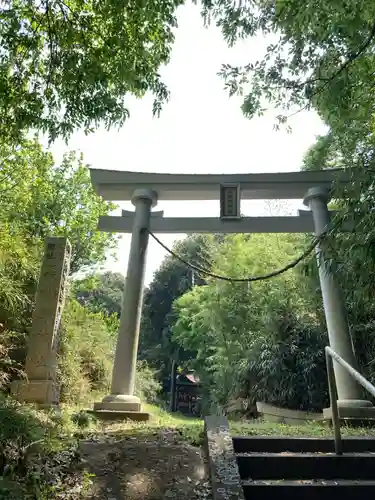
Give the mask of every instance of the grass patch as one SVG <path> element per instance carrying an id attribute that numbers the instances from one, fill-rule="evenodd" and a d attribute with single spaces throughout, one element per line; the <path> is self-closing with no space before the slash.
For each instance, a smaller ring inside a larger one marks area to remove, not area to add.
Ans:
<path id="1" fill-rule="evenodd" d="M 82 435 L 87 431 L 88 435 L 93 432 L 104 432 L 118 435 L 119 438 L 124 435 L 131 435 L 136 436 L 154 432 L 158 430 L 172 430 L 176 431 L 182 440 L 196 446 L 200 446 L 203 442 L 203 420 L 195 418 L 190 418 L 178 413 L 171 414 L 156 405 L 146 404 L 142 404 L 142 410 L 151 414 L 151 420 L 147 422 L 134 422 L 129 420 L 121 422 L 112 422 L 98 420 L 86 430 L 84 430 Z"/>
<path id="2" fill-rule="evenodd" d="M 143 404 L 143 410 L 149 412 L 152 416 L 152 421 L 145 423 L 135 423 L 130 421 L 103 425 L 107 431 L 130 434 L 144 433 L 158 429 L 173 429 L 177 431 L 181 439 L 195 446 L 200 446 L 203 442 L 203 420 L 195 418 L 187 417 L 178 413 L 171 414 L 155 405 Z M 290 425 L 254 420 L 256 421 L 230 421 L 229 423 L 232 435 L 255 436 L 255 435 L 272 436 L 321 437 L 333 437 L 333 429 L 326 425 L 319 422 L 308 422 L 303 425 L 294 426 Z M 358 428 L 341 425 L 342 436 L 375 436 L 375 428 Z"/>
<path id="3" fill-rule="evenodd" d="M 233 435 L 256 435 L 308 437 L 333 437 L 333 429 L 326 424 L 312 421 L 302 425 L 292 425 L 268 422 L 260 420 L 250 421 L 229 421 L 230 429 Z M 153 421 L 147 426 L 156 427 L 166 427 L 178 429 L 183 438 L 195 444 L 202 442 L 203 436 L 203 420 L 194 418 L 187 417 L 177 413 L 171 414 L 153 405 L 143 405 L 144 409 L 153 415 Z M 342 424 L 341 429 L 342 436 L 375 436 L 375 427 L 353 427 Z"/>
<path id="4" fill-rule="evenodd" d="M 87 430 L 88 433 L 97 432 L 107 432 L 119 434 L 119 438 L 122 434 L 131 434 L 136 435 L 154 431 L 158 429 L 169 429 L 177 431 L 181 439 L 195 446 L 200 446 L 203 442 L 203 419 L 188 417 L 178 413 L 172 414 L 161 408 L 155 405 L 147 404 L 142 404 L 142 410 L 148 412 L 152 415 L 152 419 L 148 422 L 140 423 L 129 421 L 112 423 L 96 421 L 96 423 L 91 423 Z M 230 429 L 233 435 L 253 436 L 257 435 L 266 436 L 324 437 L 333 437 L 333 429 L 327 425 L 320 422 L 308 422 L 303 425 L 294 426 L 286 424 L 267 422 L 260 420 L 250 421 L 229 421 Z M 342 425 L 341 428 L 342 436 L 375 436 L 375 428 L 367 428 L 353 427 Z M 69 410 L 72 415 L 72 409 Z"/>
<path id="5" fill-rule="evenodd" d="M 203 442 L 203 420 L 191 417 L 187 417 L 178 413 L 171 414 L 153 405 L 144 405 L 144 409 L 150 413 L 151 413 L 153 419 L 151 422 L 152 426 L 161 428 L 165 427 L 178 430 L 181 439 L 195 446 L 200 446 Z"/>
<path id="6" fill-rule="evenodd" d="M 267 422 L 258 420 L 260 421 L 248 422 L 230 422 L 230 428 L 233 435 L 253 436 L 251 435 L 275 436 L 315 437 L 333 437 L 333 429 L 328 426 L 328 425 L 317 422 L 308 422 L 305 424 L 296 426 L 278 423 Z M 375 428 L 370 428 L 352 427 L 345 425 L 341 425 L 341 430 L 342 436 L 375 436 Z"/>
<path id="7" fill-rule="evenodd" d="M 80 432 L 82 436 L 86 433 L 101 432 L 136 434 L 140 432 L 144 433 L 148 430 L 151 432 L 158 429 L 167 429 L 176 430 L 182 439 L 196 446 L 202 445 L 203 439 L 203 419 L 199 419 L 185 416 L 179 413 L 170 413 L 156 405 L 148 404 L 142 404 L 142 410 L 151 413 L 152 419 L 148 422 L 139 423 L 130 421 L 112 423 L 88 418 L 88 425 L 77 429 L 77 419 L 74 424 L 74 416 L 79 412 L 79 408 L 66 407 L 63 412 L 64 430 L 69 429 L 71 434 Z M 229 421 L 230 428 L 233 435 L 251 436 L 256 435 L 310 437 L 333 437 L 333 429 L 324 423 L 312 421 L 302 425 L 295 426 L 286 424 L 266 422 L 259 419 L 252 421 Z M 375 428 L 350 427 L 342 424 L 341 428 L 342 436 L 375 436 Z"/>

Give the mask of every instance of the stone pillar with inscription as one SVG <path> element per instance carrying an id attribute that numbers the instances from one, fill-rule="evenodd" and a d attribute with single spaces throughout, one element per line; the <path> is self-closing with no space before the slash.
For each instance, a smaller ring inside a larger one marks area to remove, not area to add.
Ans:
<path id="1" fill-rule="evenodd" d="M 70 267 L 71 247 L 69 242 L 66 238 L 58 237 L 51 237 L 46 239 L 44 259 L 42 265 L 39 283 L 36 295 L 35 308 L 33 313 L 31 330 L 28 337 L 27 354 L 25 366 L 26 380 L 18 380 L 12 383 L 11 394 L 20 401 L 37 403 L 43 405 L 55 405 L 59 403 L 59 388 L 56 380 L 57 366 L 57 357 L 59 338 L 59 328 L 65 300 L 65 293 Z"/>

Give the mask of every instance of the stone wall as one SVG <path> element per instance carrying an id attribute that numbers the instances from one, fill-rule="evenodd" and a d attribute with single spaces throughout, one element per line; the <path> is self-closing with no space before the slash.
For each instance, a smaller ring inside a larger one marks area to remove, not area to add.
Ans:
<path id="1" fill-rule="evenodd" d="M 257 402 L 257 408 L 258 412 L 264 420 L 272 422 L 283 423 L 291 425 L 295 425 L 304 424 L 309 421 L 323 421 L 324 419 L 323 413 L 308 412 L 296 410 L 292 410 L 278 407 L 265 403 L 261 402 Z"/>

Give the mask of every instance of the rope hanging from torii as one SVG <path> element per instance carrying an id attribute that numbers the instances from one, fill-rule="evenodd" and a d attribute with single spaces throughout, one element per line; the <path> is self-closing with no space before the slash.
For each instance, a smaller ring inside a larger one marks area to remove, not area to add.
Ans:
<path id="1" fill-rule="evenodd" d="M 190 268 L 204 275 L 215 279 L 235 283 L 247 283 L 265 280 L 276 277 L 295 267 L 302 261 L 307 258 L 319 243 L 320 242 L 327 237 L 328 233 L 327 231 L 318 236 L 314 237 L 312 242 L 300 256 L 282 268 L 265 274 L 263 275 L 240 278 L 234 278 L 213 273 L 208 270 L 195 265 L 189 262 L 168 247 L 149 229 L 145 229 L 156 242 L 166 251 L 172 256 Z M 337 227 L 340 223 L 336 223 L 331 230 Z"/>

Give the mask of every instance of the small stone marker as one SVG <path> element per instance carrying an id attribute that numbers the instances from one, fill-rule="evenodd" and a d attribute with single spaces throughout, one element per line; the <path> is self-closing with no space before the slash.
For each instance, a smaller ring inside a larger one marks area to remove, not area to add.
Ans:
<path id="1" fill-rule="evenodd" d="M 213 416 L 209 416 L 205 418 L 205 437 L 206 441 L 205 445 L 212 488 L 212 494 L 213 500 L 245 500 L 236 458 L 234 451 L 232 438 L 229 429 L 229 425 L 226 417 Z"/>
<path id="2" fill-rule="evenodd" d="M 51 237 L 46 240 L 44 259 L 41 270 L 40 278 L 36 295 L 35 308 L 33 313 L 31 330 L 28 339 L 27 354 L 25 368 L 27 380 L 18 380 L 12 383 L 11 394 L 20 401 L 39 403 L 43 405 L 53 405 L 59 403 L 59 389 L 56 381 L 58 345 L 59 341 L 59 328 L 64 305 L 67 280 L 70 268 L 71 246 L 67 238 Z"/>

